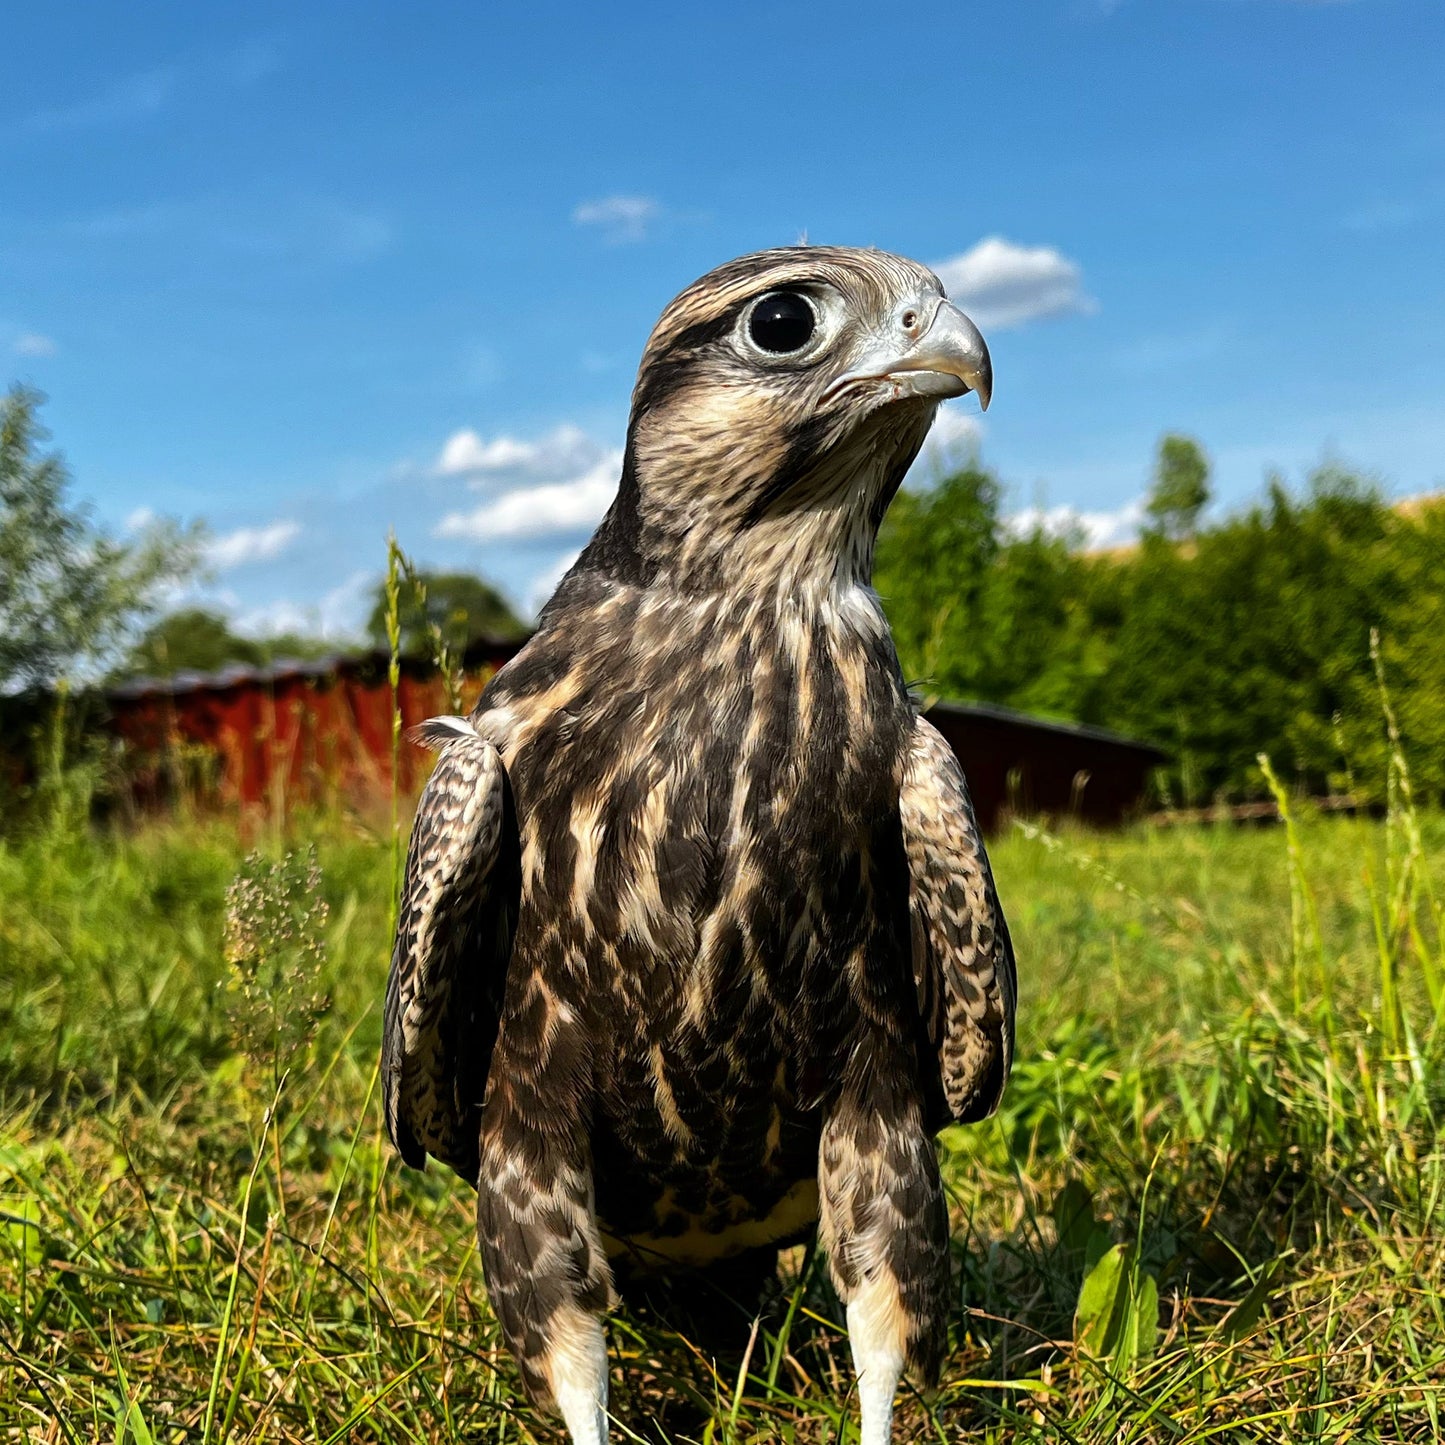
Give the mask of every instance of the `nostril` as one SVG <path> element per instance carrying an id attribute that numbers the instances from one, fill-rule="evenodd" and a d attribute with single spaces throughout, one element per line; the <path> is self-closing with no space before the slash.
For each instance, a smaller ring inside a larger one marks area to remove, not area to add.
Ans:
<path id="1" fill-rule="evenodd" d="M 910 309 L 904 312 L 902 319 L 902 323 L 905 330 L 911 331 L 916 327 L 918 319 L 918 315 L 916 311 Z"/>

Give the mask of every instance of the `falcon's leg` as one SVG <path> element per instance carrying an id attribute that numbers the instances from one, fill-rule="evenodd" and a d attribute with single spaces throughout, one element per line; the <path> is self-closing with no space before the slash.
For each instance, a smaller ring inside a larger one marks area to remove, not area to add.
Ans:
<path id="1" fill-rule="evenodd" d="M 846 1089 L 825 1127 L 820 1154 L 820 1230 L 835 1287 L 845 1303 L 861 1408 L 861 1445 L 888 1445 L 896 1387 L 905 1369 L 935 1384 L 945 1344 L 948 1294 L 948 1221 L 933 1143 L 926 1130 L 919 1101 L 883 1080 L 900 1078 L 899 1072 L 868 1070 L 875 1082 L 869 1089 Z"/>
<path id="2" fill-rule="evenodd" d="M 606 1445 L 608 1365 L 602 1317 L 615 1302 L 612 1280 L 595 1219 L 591 1165 L 575 1068 L 555 1056 L 566 1030 L 553 1030 L 537 1054 L 494 1058 L 491 1085 L 483 1112 L 478 1190 L 478 1234 L 489 1299 L 534 1405 L 559 1410 L 576 1445 Z"/>

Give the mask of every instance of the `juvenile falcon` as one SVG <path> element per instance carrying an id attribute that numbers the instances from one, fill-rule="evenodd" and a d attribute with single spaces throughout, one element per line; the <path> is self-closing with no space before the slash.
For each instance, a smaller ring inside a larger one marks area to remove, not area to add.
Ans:
<path id="1" fill-rule="evenodd" d="M 436 1156 L 476 1185 L 480 1249 L 491 1302 L 533 1402 L 559 1409 L 576 1445 L 607 1439 L 604 1315 L 629 1277 L 757 1256 L 818 1228 L 847 1317 L 867 1445 L 885 1445 L 901 1372 L 936 1378 L 946 1340 L 949 1229 L 932 1136 L 948 1122 L 980 1120 L 996 1108 L 1011 1061 L 1015 984 L 1013 954 L 963 777 L 949 747 L 913 707 L 870 576 L 876 531 L 942 400 L 973 390 L 986 407 L 992 374 L 984 340 L 923 266 L 880 251 L 796 246 L 743 257 L 707 274 L 666 307 L 642 354 L 616 501 L 542 613 L 535 636 L 492 680 L 469 718 L 436 719 L 424 732 L 440 756 L 415 820 L 386 1004 L 383 1074 L 387 1128 L 408 1164 Z"/>

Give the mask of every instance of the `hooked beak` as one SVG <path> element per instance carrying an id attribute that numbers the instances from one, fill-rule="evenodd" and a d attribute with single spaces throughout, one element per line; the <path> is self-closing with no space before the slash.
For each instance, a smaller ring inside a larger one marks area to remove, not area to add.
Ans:
<path id="1" fill-rule="evenodd" d="M 946 399 L 974 391 L 986 412 L 991 399 L 992 383 L 991 361 L 985 340 L 969 318 L 945 299 L 940 301 L 930 324 L 913 340 L 906 335 L 877 345 L 855 368 L 832 383 L 824 394 L 825 400 L 859 382 L 886 381 L 893 385 L 895 396 Z"/>

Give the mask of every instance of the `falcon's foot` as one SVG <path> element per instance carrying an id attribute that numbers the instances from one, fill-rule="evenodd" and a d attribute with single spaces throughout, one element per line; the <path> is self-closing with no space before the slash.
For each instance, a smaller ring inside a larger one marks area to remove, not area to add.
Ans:
<path id="1" fill-rule="evenodd" d="M 860 1445 L 889 1445 L 895 1396 L 904 1367 L 906 1352 L 906 1328 L 896 1282 L 884 1273 L 863 1285 L 846 1308 L 851 1350 L 858 1383 L 860 1410 Z"/>
<path id="2" fill-rule="evenodd" d="M 608 1360 L 602 1323 L 595 1317 L 579 1311 L 568 1311 L 570 1317 L 564 1320 L 554 1317 L 552 1335 L 541 1364 L 553 1397 L 574 1445 L 607 1445 Z"/>
<path id="3" fill-rule="evenodd" d="M 883 1056 L 883 1064 L 864 1074 L 865 1088 L 844 1091 L 825 1126 L 820 1151 L 820 1239 L 828 1254 L 831 1276 L 847 1312 L 861 1411 L 860 1445 L 889 1445 L 896 1387 L 905 1369 L 928 1386 L 936 1383 L 946 1339 L 949 1283 L 948 1220 L 933 1142 L 924 1126 L 919 1099 L 889 1085 L 905 1075 L 903 1062 Z"/>

